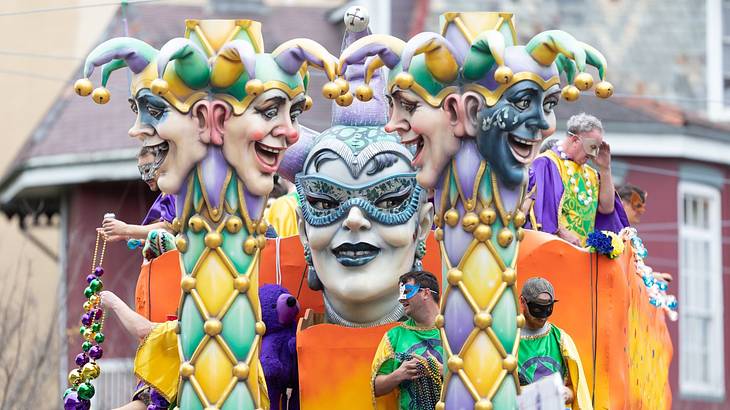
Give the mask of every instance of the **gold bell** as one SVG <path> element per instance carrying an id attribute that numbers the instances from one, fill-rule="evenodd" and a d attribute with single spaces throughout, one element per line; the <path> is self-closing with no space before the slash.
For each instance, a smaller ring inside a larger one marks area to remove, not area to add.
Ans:
<path id="1" fill-rule="evenodd" d="M 335 99 L 341 95 L 341 90 L 337 83 L 331 81 L 325 84 L 322 88 L 322 93 L 324 97 L 331 100 Z"/>
<path id="2" fill-rule="evenodd" d="M 311 97 L 307 95 L 305 98 L 304 109 L 304 111 L 307 111 L 312 108 L 313 104 L 313 101 Z"/>
<path id="3" fill-rule="evenodd" d="M 109 102 L 110 98 L 110 93 L 106 88 L 102 87 L 97 87 L 99 88 L 94 89 L 92 93 L 92 99 L 98 104 L 105 104 Z"/>
<path id="4" fill-rule="evenodd" d="M 339 106 L 346 107 L 352 104 L 352 103 L 354 99 L 353 95 L 348 92 L 344 94 L 338 97 L 337 96 L 336 102 Z"/>
<path id="5" fill-rule="evenodd" d="M 341 95 L 344 95 L 349 92 L 349 83 L 344 78 L 340 77 L 339 77 L 334 80 L 334 82 L 340 89 Z"/>
<path id="6" fill-rule="evenodd" d="M 413 85 L 414 81 L 413 77 L 410 73 L 406 72 L 401 72 L 396 75 L 394 82 L 400 89 L 405 90 L 409 89 Z"/>
<path id="7" fill-rule="evenodd" d="M 494 77 L 495 81 L 500 84 L 507 84 L 512 81 L 513 75 L 513 71 L 509 67 L 505 66 L 500 66 L 495 70 Z"/>
<path id="8" fill-rule="evenodd" d="M 373 90 L 367 85 L 361 85 L 356 88 L 355 93 L 356 98 L 361 101 L 366 102 L 372 99 L 373 95 Z"/>
<path id="9" fill-rule="evenodd" d="M 90 95 L 93 89 L 93 85 L 88 78 L 84 78 L 76 81 L 74 85 L 74 89 L 77 94 L 84 97 Z"/>
<path id="10" fill-rule="evenodd" d="M 247 81 L 245 88 L 246 94 L 256 96 L 261 95 L 264 91 L 264 85 L 262 81 L 258 79 L 252 79 Z"/>
<path id="11" fill-rule="evenodd" d="M 596 96 L 600 98 L 609 98 L 612 94 L 613 96 L 614 89 L 611 83 L 607 81 L 601 81 L 596 85 L 595 92 Z"/>
<path id="12" fill-rule="evenodd" d="M 155 94 L 157 95 L 161 95 L 167 93 L 169 90 L 169 84 L 163 79 L 158 78 L 158 79 L 153 80 L 150 86 L 151 91 Z"/>
<path id="13" fill-rule="evenodd" d="M 588 72 L 582 72 L 576 76 L 574 80 L 574 84 L 579 90 L 584 91 L 589 90 L 593 85 L 593 78 Z"/>
<path id="14" fill-rule="evenodd" d="M 569 102 L 576 101 L 580 96 L 580 91 L 576 86 L 572 85 L 568 85 L 563 88 L 561 92 L 562 97 L 567 101 L 571 101 Z"/>

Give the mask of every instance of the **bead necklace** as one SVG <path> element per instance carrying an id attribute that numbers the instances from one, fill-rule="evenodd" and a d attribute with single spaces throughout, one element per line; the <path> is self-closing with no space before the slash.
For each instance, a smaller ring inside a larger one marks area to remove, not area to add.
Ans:
<path id="1" fill-rule="evenodd" d="M 84 291 L 84 296 L 88 299 L 83 305 L 84 313 L 81 317 L 81 324 L 79 331 L 84 340 L 81 346 L 82 350 L 75 358 L 75 362 L 79 367 L 71 371 L 68 376 L 69 387 L 63 394 L 64 410 L 89 410 L 91 405 L 90 401 L 96 392 L 91 382 L 99 376 L 101 367 L 95 362 L 103 356 L 103 350 L 101 345 L 105 339 L 103 328 L 105 316 L 101 304 L 101 297 L 99 293 L 103 288 L 101 277 L 104 273 L 103 262 L 106 246 L 106 238 L 102 237 L 102 233 L 97 232 L 97 234 L 92 262 L 92 273 L 86 277 L 87 286 Z M 99 245 L 102 241 L 101 251 L 99 253 Z M 112 216 L 114 214 L 108 214 L 104 217 Z"/>
<path id="2" fill-rule="evenodd" d="M 579 165 L 570 159 L 564 151 L 561 145 L 557 143 L 556 147 L 562 160 L 569 178 L 570 188 L 577 198 L 579 202 L 585 206 L 589 206 L 595 200 L 593 187 L 591 186 L 590 175 L 586 165 Z M 580 188 L 580 177 L 579 172 L 582 172 L 582 177 L 587 191 L 582 191 Z"/>

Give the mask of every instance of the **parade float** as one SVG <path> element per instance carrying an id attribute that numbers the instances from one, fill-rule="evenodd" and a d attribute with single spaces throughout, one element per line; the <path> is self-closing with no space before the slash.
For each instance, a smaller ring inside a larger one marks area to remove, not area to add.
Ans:
<path id="1" fill-rule="evenodd" d="M 75 91 L 103 105 L 111 99 L 104 86 L 112 71 L 127 67 L 132 73 L 130 91 L 137 120 L 130 133 L 146 146 L 160 147 L 159 184 L 164 193 L 176 195 L 175 229 L 182 287 L 177 319 L 160 323 L 139 346 L 134 372 L 159 399 L 150 408 L 211 409 L 322 408 L 398 408 L 394 396 L 376 400 L 371 391 L 371 365 L 380 337 L 401 318 L 396 278 L 414 267 L 443 273 L 441 312 L 436 321 L 445 351 L 443 387 L 436 409 L 515 409 L 518 405 L 517 351 L 523 318 L 516 298 L 520 284 L 533 275 L 549 279 L 564 302 L 553 319 L 573 335 L 588 379 L 591 408 L 671 408 L 668 373 L 673 349 L 665 321 L 677 302 L 665 294 L 666 284 L 642 262 L 647 253 L 635 231 L 629 229 L 593 248 L 579 249 L 552 235 L 524 229 L 527 218 L 520 208 L 525 195 L 526 172 L 541 140 L 556 131 L 553 109 L 561 97 L 571 102 L 594 84 L 585 66 L 595 66 L 602 81 L 594 86 L 598 97 L 610 97 L 613 87 L 605 81 L 607 63 L 596 49 L 559 30 L 536 34 L 525 46 L 519 46 L 510 13 L 447 13 L 442 16 L 441 33 L 421 33 L 407 41 L 384 35 L 369 35 L 366 24 L 348 28 L 339 60 L 311 39 L 294 39 L 265 54 L 259 23 L 248 20 L 187 20 L 185 34 L 158 49 L 133 38 L 116 38 L 102 44 L 90 53 Z M 261 310 L 277 307 L 259 304 L 258 286 L 269 282 L 300 290 L 303 280 L 307 289 L 299 297 L 301 317 L 296 332 L 296 377 L 300 403 L 269 397 L 259 357 L 266 328 Z M 298 237 L 266 239 L 267 225 L 261 217 L 278 168 L 297 184 Z M 322 69 L 328 80 L 321 93 L 334 102 L 333 126 L 320 133 L 300 129 L 296 118 L 313 104 L 306 94 L 309 68 Z M 86 409 L 99 371 L 96 352 L 74 373 L 64 397 L 65 409 Z M 82 333 L 84 351 L 99 351 L 101 325 L 96 327 L 103 269 L 98 267 L 89 282 L 86 320 L 93 330 Z M 89 78 L 96 67 L 101 67 L 101 87 L 94 89 Z M 421 104 L 420 118 L 404 114 L 409 104 Z M 426 201 L 430 188 L 434 190 L 433 205 Z M 394 107 L 385 110 L 386 93 Z M 569 83 L 561 91 L 561 74 Z M 430 232 L 433 209 L 436 231 Z M 381 67 L 390 68 L 387 79 Z"/>

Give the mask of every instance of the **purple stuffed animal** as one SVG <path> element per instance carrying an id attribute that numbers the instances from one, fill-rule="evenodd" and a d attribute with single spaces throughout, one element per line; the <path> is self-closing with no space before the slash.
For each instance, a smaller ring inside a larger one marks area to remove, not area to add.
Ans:
<path id="1" fill-rule="evenodd" d="M 266 380 L 271 410 L 299 410 L 297 362 L 296 353 L 296 318 L 300 308 L 299 302 L 288 290 L 278 285 L 268 284 L 260 288 L 259 293 L 263 320 L 266 326 L 266 332 L 263 337 L 260 358 Z M 286 389 L 292 388 L 292 393 L 287 405 Z"/>

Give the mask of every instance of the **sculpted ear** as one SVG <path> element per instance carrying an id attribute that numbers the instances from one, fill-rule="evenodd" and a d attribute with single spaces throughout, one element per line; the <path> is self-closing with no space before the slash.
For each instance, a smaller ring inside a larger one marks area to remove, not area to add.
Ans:
<path id="1" fill-rule="evenodd" d="M 190 115 L 196 120 L 198 136 L 199 140 L 206 144 L 210 143 L 211 140 L 210 135 L 211 122 L 210 113 L 210 101 L 202 100 L 194 104 L 190 111 Z"/>
<path id="2" fill-rule="evenodd" d="M 418 216 L 418 225 L 417 240 L 422 241 L 426 240 L 430 232 L 433 225 L 434 213 L 433 203 L 427 202 L 421 205 Z"/>
<path id="3" fill-rule="evenodd" d="M 211 125 L 210 134 L 212 143 L 218 145 L 222 145 L 224 137 L 224 128 L 225 122 L 232 116 L 232 110 L 228 103 L 216 100 L 211 102 L 210 106 L 211 118 Z"/>
<path id="4" fill-rule="evenodd" d="M 307 246 L 309 242 L 307 237 L 305 228 L 306 226 L 305 222 L 303 218 L 301 208 L 297 206 L 296 211 L 298 229 L 298 233 L 302 246 L 305 247 Z"/>
<path id="5" fill-rule="evenodd" d="M 479 112 L 483 109 L 484 105 L 483 98 L 477 93 L 469 91 L 465 93 L 461 96 L 461 105 L 464 118 L 463 119 L 462 123 L 464 127 L 464 133 L 466 137 L 474 137 L 477 135 L 479 126 L 477 117 Z"/>
<path id="6" fill-rule="evenodd" d="M 455 136 L 460 137 L 464 136 L 463 115 L 460 95 L 455 93 L 447 96 L 443 101 L 442 108 L 447 114 L 449 118 L 449 122 L 454 131 Z"/>

